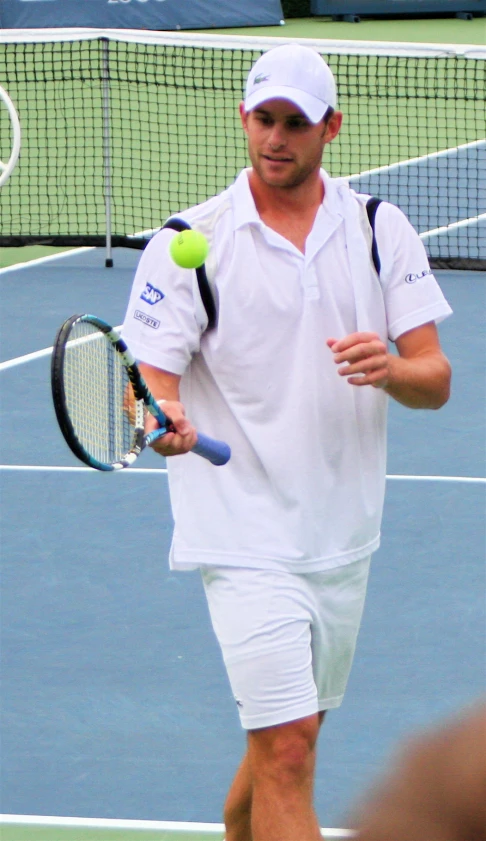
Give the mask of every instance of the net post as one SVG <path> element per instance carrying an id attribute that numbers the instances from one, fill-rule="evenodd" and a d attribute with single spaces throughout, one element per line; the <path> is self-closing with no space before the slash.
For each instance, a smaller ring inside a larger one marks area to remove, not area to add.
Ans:
<path id="1" fill-rule="evenodd" d="M 102 62 L 101 73 L 102 78 L 103 146 L 104 184 L 105 212 L 106 238 L 105 267 L 113 267 L 112 250 L 112 228 L 111 213 L 112 191 L 111 175 L 110 120 L 110 97 L 109 74 L 109 40 L 103 37 L 101 40 Z"/>

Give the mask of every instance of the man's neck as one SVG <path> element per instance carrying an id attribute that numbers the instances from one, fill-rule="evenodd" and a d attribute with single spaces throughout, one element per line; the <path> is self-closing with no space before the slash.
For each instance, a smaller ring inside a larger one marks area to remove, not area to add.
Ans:
<path id="1" fill-rule="evenodd" d="M 305 253 L 305 243 L 312 229 L 318 209 L 322 202 L 324 194 L 324 184 L 319 172 L 316 179 L 308 180 L 304 183 L 293 188 L 279 188 L 271 187 L 261 180 L 252 169 L 249 174 L 249 186 L 259 215 L 264 223 L 291 242 L 300 252 Z"/>
<path id="2" fill-rule="evenodd" d="M 249 172 L 249 186 L 259 215 L 263 218 L 267 216 L 277 216 L 300 217 L 309 215 L 314 216 L 324 197 L 324 184 L 319 170 L 304 182 L 293 187 L 272 187 L 262 180 L 252 168 Z"/>

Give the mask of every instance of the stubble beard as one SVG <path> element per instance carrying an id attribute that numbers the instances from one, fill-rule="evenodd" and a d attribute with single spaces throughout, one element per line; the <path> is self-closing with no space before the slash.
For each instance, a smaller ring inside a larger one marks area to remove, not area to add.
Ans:
<path id="1" fill-rule="evenodd" d="M 266 168 L 265 163 L 261 163 L 259 156 L 252 156 L 251 161 L 253 167 L 263 182 L 271 187 L 277 187 L 283 189 L 292 189 L 300 186 L 313 174 L 320 169 L 322 161 L 322 155 L 311 162 L 294 170 L 287 176 L 279 175 L 271 176 Z"/>

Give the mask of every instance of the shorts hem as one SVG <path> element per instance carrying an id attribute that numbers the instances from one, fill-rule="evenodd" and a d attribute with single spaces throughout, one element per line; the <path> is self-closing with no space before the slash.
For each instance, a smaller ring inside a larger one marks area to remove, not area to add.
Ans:
<path id="1" fill-rule="evenodd" d="M 338 708 L 342 703 L 345 694 L 317 701 L 317 709 L 315 704 L 293 708 L 274 715 L 269 714 L 265 714 L 250 716 L 245 716 L 240 713 L 240 721 L 243 728 L 247 730 L 258 729 L 274 726 L 307 717 L 316 713 Z"/>
<path id="2" fill-rule="evenodd" d="M 240 720 L 242 727 L 246 730 L 255 730 L 295 721 L 319 713 L 317 701 L 312 703 L 273 713 L 264 713 L 250 716 L 246 716 L 240 712 Z"/>
<path id="3" fill-rule="evenodd" d="M 338 708 L 342 703 L 344 696 L 344 694 L 327 699 L 318 702 L 318 706 L 319 712 L 326 711 L 326 710 Z"/>

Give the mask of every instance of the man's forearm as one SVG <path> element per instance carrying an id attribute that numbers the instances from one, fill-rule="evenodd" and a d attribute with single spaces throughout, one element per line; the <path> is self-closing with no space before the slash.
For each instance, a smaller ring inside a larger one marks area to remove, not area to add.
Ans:
<path id="1" fill-rule="evenodd" d="M 451 367 L 446 357 L 440 351 L 408 359 L 390 353 L 389 357 L 389 378 L 384 390 L 396 401 L 410 408 L 425 409 L 438 409 L 446 403 L 450 394 Z"/>

